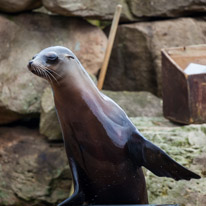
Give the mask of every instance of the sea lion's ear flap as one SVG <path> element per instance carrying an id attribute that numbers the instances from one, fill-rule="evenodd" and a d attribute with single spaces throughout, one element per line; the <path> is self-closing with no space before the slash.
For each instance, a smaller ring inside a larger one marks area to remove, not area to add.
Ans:
<path id="1" fill-rule="evenodd" d="M 76 59 L 72 56 L 73 55 L 65 54 L 65 58 L 66 57 L 69 59 Z"/>
<path id="2" fill-rule="evenodd" d="M 138 167 L 144 166 L 156 175 L 162 177 L 162 176 L 166 177 L 170 177 L 176 180 L 180 180 L 182 179 L 189 180 L 192 178 L 198 179 L 201 177 L 200 176 L 185 168 L 179 164 L 171 158 L 163 151 L 159 148 L 143 137 L 142 137 L 140 133 L 136 132 L 130 138 L 127 143 L 127 146 L 129 154 L 133 161 Z"/>

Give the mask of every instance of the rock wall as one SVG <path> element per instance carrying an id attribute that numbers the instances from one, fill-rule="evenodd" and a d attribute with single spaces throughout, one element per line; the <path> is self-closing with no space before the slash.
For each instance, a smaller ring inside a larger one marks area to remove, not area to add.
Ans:
<path id="1" fill-rule="evenodd" d="M 172 17 L 187 16 L 191 14 L 198 13 L 204 13 L 206 10 L 206 0 L 175 0 L 171 1 L 167 0 L 149 0 L 145 1 L 139 0 L 104 0 L 106 1 L 98 0 L 83 0 L 85 1 L 77 0 L 60 0 L 62 1 L 54 0 L 43 0 L 43 5 L 49 10 L 55 13 L 67 16 L 78 16 L 103 20 L 111 20 L 113 16 L 113 12 L 117 4 L 120 3 L 123 5 L 123 10 L 121 18 L 122 21 L 131 21 L 154 17 L 162 17 L 160 18 L 168 17 Z"/>
<path id="2" fill-rule="evenodd" d="M 161 96 L 162 87 L 161 64 L 161 49 L 165 48 L 198 44 L 206 44 L 206 23 L 205 18 L 179 18 L 177 19 L 147 22 L 124 24 L 120 25 L 118 28 L 117 34 L 105 82 L 105 89 L 120 90 L 125 90 L 149 91 L 160 96 Z"/>
<path id="3" fill-rule="evenodd" d="M 71 174 L 67 163 L 67 159 L 62 145 L 54 144 L 48 144 L 45 138 L 39 134 L 37 129 L 29 129 L 25 127 L 19 127 L 12 127 L 14 128 L 2 127 L 0 129 L 0 206 L 16 206 L 20 205 L 24 206 L 31 205 L 41 206 L 48 205 L 54 205 L 68 196 L 71 185 Z"/>
<path id="4" fill-rule="evenodd" d="M 206 206 L 206 159 L 205 155 L 206 151 L 206 125 L 200 125 L 182 126 L 173 124 L 162 117 L 162 100 L 152 94 L 161 95 L 161 63 L 160 49 L 165 47 L 182 46 L 206 43 L 206 23 L 205 18 L 206 0 L 149 0 L 145 1 L 139 0 L 86 0 L 82 1 L 76 0 L 36 0 L 10 1 L 0 0 L 0 59 L 0 206 L 31 206 L 56 205 L 69 196 L 71 184 L 71 175 L 64 150 L 61 133 L 55 111 L 51 91 L 46 81 L 33 76 L 26 68 L 28 61 L 38 52 L 47 46 L 60 45 L 68 47 L 76 54 L 86 69 L 95 76 L 102 64 L 107 41 L 106 36 L 102 30 L 88 23 L 84 18 L 103 20 L 108 20 L 110 24 L 117 3 L 122 2 L 123 10 L 107 74 L 104 88 L 111 90 L 134 90 L 134 92 L 122 92 L 102 91 L 107 95 L 114 99 L 126 112 L 140 131 L 149 139 L 161 147 L 179 162 L 201 175 L 202 179 L 198 180 L 175 182 L 167 178 L 159 178 L 145 170 L 150 203 L 158 204 L 169 203 L 178 203 L 182 206 Z M 42 15 L 41 10 L 28 12 L 41 6 L 48 9 Z"/>
<path id="5" fill-rule="evenodd" d="M 24 11 L 31 10 L 38 8 L 42 6 L 42 4 L 41 0 L 23 0 L 19 1 L 13 0 L 1 0 L 0 3 L 0 10 L 1 12 L 16 13 Z"/>
<path id="6" fill-rule="evenodd" d="M 157 177 L 149 171 L 145 170 L 146 179 L 148 191 L 149 199 L 150 203 L 157 204 L 163 204 L 167 203 L 174 204 L 178 204 L 181 206 L 195 206 L 200 205 L 202 206 L 206 204 L 206 192 L 204 188 L 206 188 L 206 124 L 200 125 L 196 125 L 184 126 L 176 125 L 161 117 L 139 117 L 135 118 L 132 118 L 133 123 L 135 124 L 144 135 L 144 136 L 164 150 L 173 158 L 184 166 L 196 172 L 202 176 L 202 179 L 198 180 L 184 181 L 185 180 L 178 181 L 178 182 L 168 178 Z"/>

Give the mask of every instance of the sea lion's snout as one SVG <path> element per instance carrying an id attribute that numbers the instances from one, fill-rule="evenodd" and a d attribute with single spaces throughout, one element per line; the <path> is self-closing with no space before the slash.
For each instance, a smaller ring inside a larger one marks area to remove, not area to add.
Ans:
<path id="1" fill-rule="evenodd" d="M 79 62 L 77 61 L 71 61 L 76 59 L 73 53 L 68 49 L 64 47 L 58 46 L 54 46 L 56 47 L 50 47 L 45 49 L 41 51 L 30 60 L 27 66 L 30 71 L 34 74 L 47 80 L 53 85 L 56 84 L 60 85 L 60 81 L 70 74 L 72 74 L 72 77 L 75 72 L 70 68 L 76 69 L 75 64 Z M 73 72 L 70 71 L 72 70 Z"/>
<path id="2" fill-rule="evenodd" d="M 30 70 L 31 68 L 31 66 L 33 62 L 32 60 L 30 61 L 29 62 L 27 66 Z"/>
<path id="3" fill-rule="evenodd" d="M 31 72 L 36 75 L 49 81 L 50 83 L 55 84 L 59 84 L 59 82 L 62 78 L 61 70 L 62 70 L 60 66 L 59 67 L 59 63 L 62 59 L 62 52 L 56 47 L 51 47 L 43 50 L 34 56 L 33 57 L 28 63 L 27 66 L 30 72 Z"/>
<path id="4" fill-rule="evenodd" d="M 34 69 L 32 65 L 34 60 L 37 55 L 33 56 L 32 58 L 27 65 L 27 67 L 32 73 L 34 70 Z"/>

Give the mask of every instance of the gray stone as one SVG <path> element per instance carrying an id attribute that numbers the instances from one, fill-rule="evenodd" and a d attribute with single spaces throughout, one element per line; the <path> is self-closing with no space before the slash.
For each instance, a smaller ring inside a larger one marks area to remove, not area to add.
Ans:
<path id="1" fill-rule="evenodd" d="M 11 13 L 15 13 L 25 11 L 34 9 L 39 8 L 42 4 L 41 0 L 19 0 L 21 1 L 15 0 L 0 0 L 0 11 Z"/>
<path id="2" fill-rule="evenodd" d="M 33 130 L 22 127 L 8 128 L 4 127 L 0 129 L 0 205 L 5 206 L 13 206 L 20 205 L 24 206 L 33 205 L 35 206 L 54 205 L 68 197 L 70 186 L 71 188 L 71 175 L 67 161 L 66 155 L 63 149 L 63 145 L 49 145 L 41 135 L 39 135 L 37 130 Z"/>
<path id="3" fill-rule="evenodd" d="M 204 19 L 180 18 L 180 19 L 160 21 L 146 22 L 120 25 L 117 30 L 117 34 L 110 61 L 105 81 L 104 89 L 113 90 L 129 90 L 148 91 L 161 96 L 161 49 L 163 48 L 198 44 L 202 44 L 206 43 L 206 38 L 205 34 L 206 30 L 206 23 Z"/>
<path id="4" fill-rule="evenodd" d="M 41 106 L 40 125 L 40 133 L 44 135 L 48 138 L 49 141 L 62 141 L 62 136 L 60 126 L 55 109 L 54 100 L 52 91 L 50 87 L 47 87 L 44 91 L 41 101 Z"/>
<path id="5" fill-rule="evenodd" d="M 49 10 L 55 13 L 68 16 L 79 16 L 83 17 L 104 20 L 112 20 L 116 5 L 119 3 L 123 5 L 123 11 L 121 17 L 121 21 L 131 21 L 151 18 L 152 17 L 174 17 L 187 16 L 190 14 L 195 14 L 204 13 L 206 10 L 206 0 L 176 0 L 172 1 L 164 0 L 149 0 L 145 1 L 139 0 L 108 0 L 104 1 L 100 0 L 83 0 L 85 1 L 77 0 L 43 0 L 43 5 Z"/>
<path id="6" fill-rule="evenodd" d="M 133 18 L 129 10 L 126 0 L 108 0 L 104 1 L 100 0 L 83 0 L 85 1 L 79 0 L 60 0 L 62 1 L 54 0 L 43 0 L 43 5 L 49 10 L 55 13 L 67 16 L 80 16 L 86 18 L 98 19 L 105 20 L 111 20 L 113 17 L 115 10 L 116 4 L 121 3 L 123 7 L 123 9 L 121 19 L 124 20 L 133 20 Z"/>
<path id="7" fill-rule="evenodd" d="M 205 12 L 206 10 L 206 0 L 175 0 L 171 1 L 167 0 L 149 0 L 145 1 L 139 0 L 128 0 L 129 8 L 131 9 L 131 13 L 136 17 L 138 18 L 151 17 L 174 17 L 187 16 L 190 14 Z"/>
<path id="8" fill-rule="evenodd" d="M 170 156 L 180 163 L 203 177 L 200 180 L 182 181 L 177 182 L 169 178 L 164 178 L 155 176 L 149 171 L 145 169 L 145 171 L 147 186 L 150 203 L 155 204 L 177 204 L 191 206 L 204 206 L 206 198 L 206 153 L 206 124 L 185 126 L 176 125 L 170 122 L 162 117 L 141 117 L 137 118 L 131 118 L 133 122 L 143 135 L 157 145 L 167 152 Z"/>
<path id="9" fill-rule="evenodd" d="M 0 55 L 0 124 L 7 123 L 18 119 L 26 115 L 30 115 L 40 113 L 40 98 L 47 83 L 46 81 L 33 75 L 27 68 L 27 64 L 33 56 L 44 48 L 54 45 L 58 45 L 68 47 L 77 55 L 84 66 L 90 73 L 95 74 L 101 66 L 107 41 L 105 34 L 98 28 L 91 25 L 83 20 L 75 18 L 69 18 L 45 15 L 46 14 L 29 13 L 31 14 L 23 14 L 15 16 L 7 16 L 9 17 L 0 16 L 0 21 L 1 25 L 0 30 L 0 44 L 1 48 Z"/>
<path id="10" fill-rule="evenodd" d="M 116 102 L 126 113 L 129 117 L 138 117 L 142 116 L 149 117 L 155 116 L 154 117 L 162 116 L 162 100 L 152 94 L 148 92 L 141 92 L 115 91 L 117 92 L 112 91 L 108 91 L 104 90 L 103 93 L 108 96 Z"/>
<path id="11" fill-rule="evenodd" d="M 160 99 L 153 95 L 148 92 L 125 92 L 127 91 L 122 92 L 102 91 L 105 94 L 114 100 L 117 104 L 121 106 L 128 116 L 132 117 L 139 116 L 162 116 L 162 102 Z M 41 102 L 41 106 L 40 129 L 40 133 L 44 135 L 48 138 L 49 141 L 60 141 L 62 140 L 62 136 L 61 131 L 55 110 L 55 108 L 52 91 L 51 88 L 46 88 L 43 93 Z"/>

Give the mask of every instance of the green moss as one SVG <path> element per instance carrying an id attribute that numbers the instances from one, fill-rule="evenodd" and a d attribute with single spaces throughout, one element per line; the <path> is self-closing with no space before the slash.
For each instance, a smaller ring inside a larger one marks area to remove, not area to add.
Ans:
<path id="1" fill-rule="evenodd" d="M 86 19 L 89 23 L 100 28 L 101 29 L 103 29 L 108 26 L 111 25 L 111 21 L 103 21 L 90 19 Z"/>
<path id="2" fill-rule="evenodd" d="M 148 192 L 150 203 L 155 204 L 164 204 L 168 203 L 173 204 L 179 204 L 183 206 L 190 202 L 190 205 L 204 205 L 199 203 L 199 199 L 203 198 L 206 194 L 205 190 L 206 180 L 204 177 L 205 168 L 204 163 L 194 161 L 199 158 L 201 158 L 203 162 L 205 158 L 201 157 L 206 154 L 206 137 L 205 133 L 206 129 L 206 124 L 198 125 L 192 125 L 184 126 L 176 125 L 167 120 L 162 117 L 155 118 L 151 117 L 145 117 L 143 118 L 139 117 L 137 118 L 131 118 L 133 122 L 143 135 L 155 144 L 167 152 L 171 157 L 184 166 L 203 176 L 202 177 L 201 181 L 197 180 L 185 181 L 179 181 L 177 182 L 169 178 L 158 177 L 153 174 L 149 171 L 145 170 Z"/>

